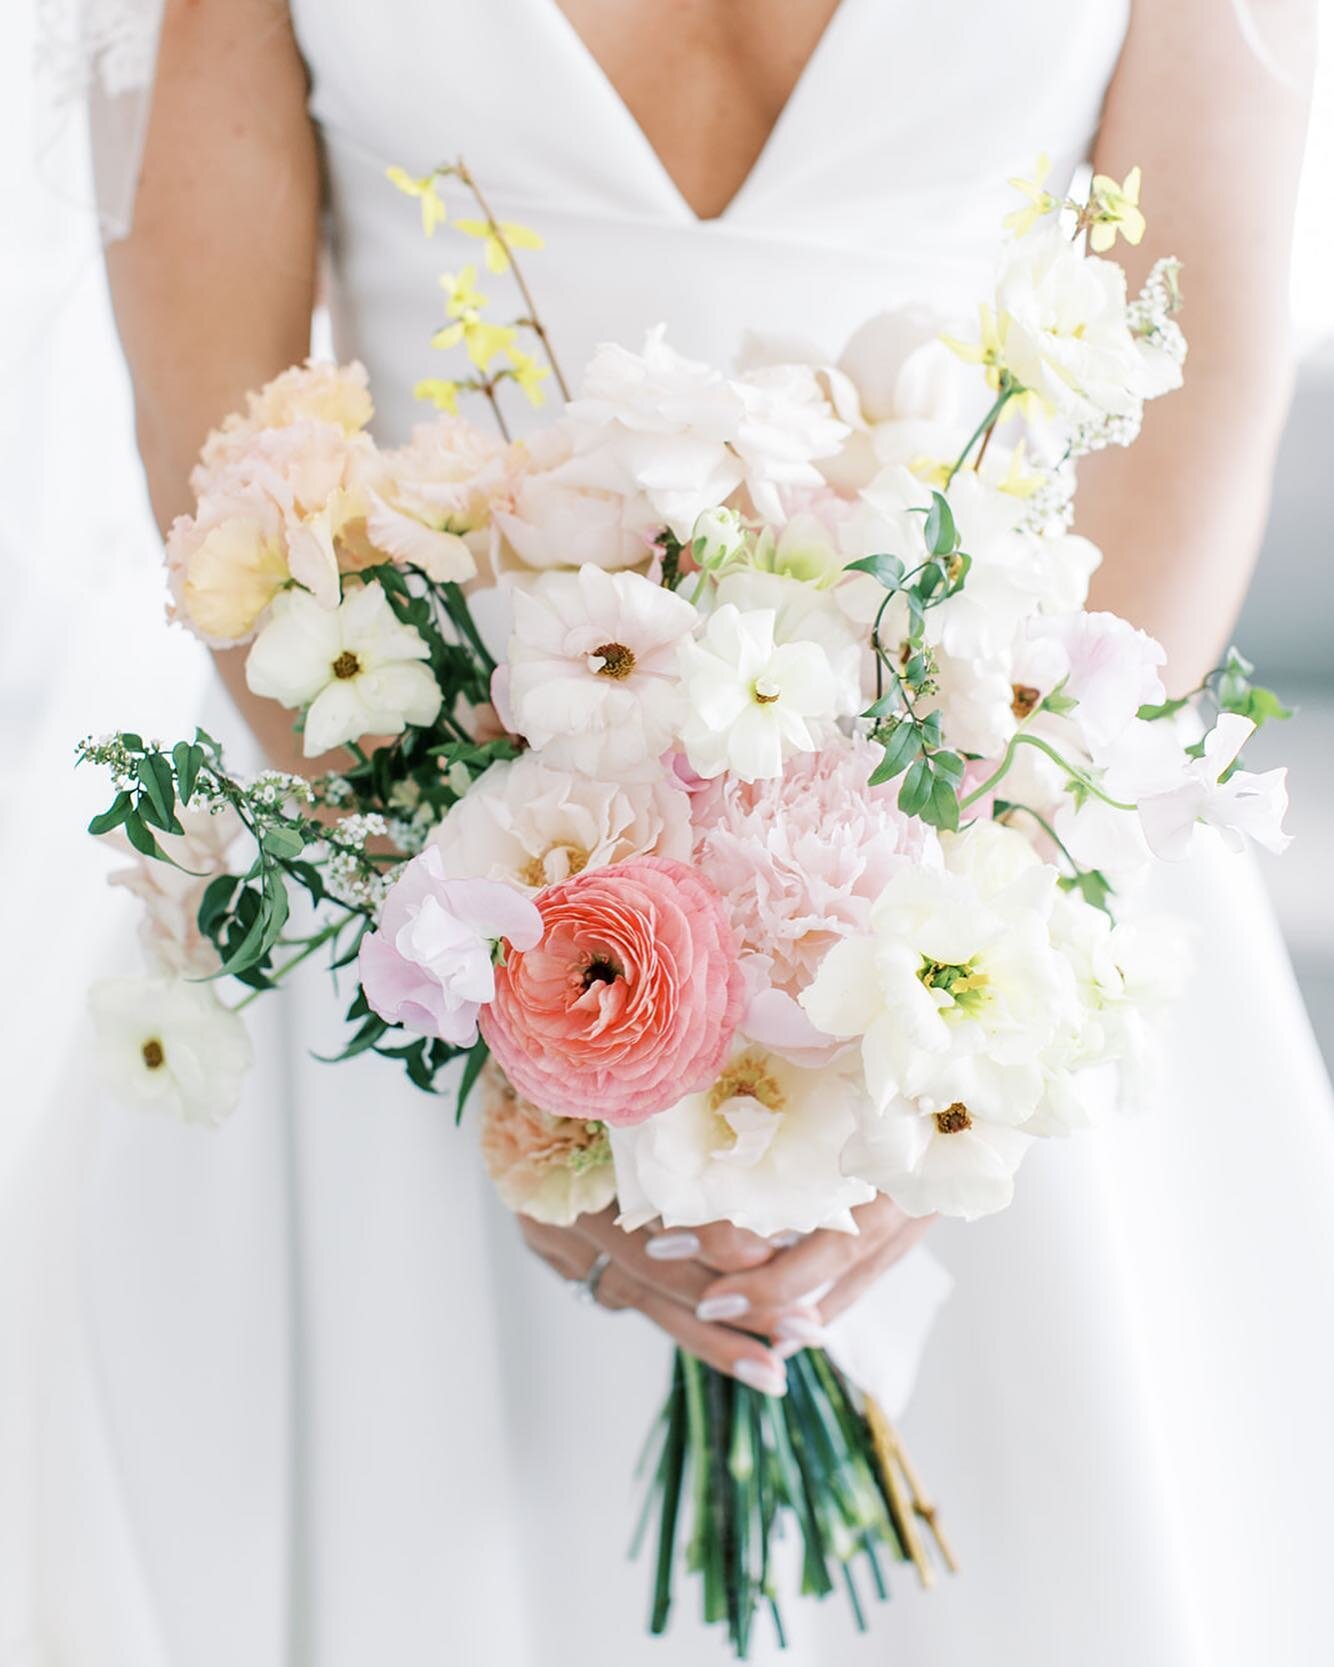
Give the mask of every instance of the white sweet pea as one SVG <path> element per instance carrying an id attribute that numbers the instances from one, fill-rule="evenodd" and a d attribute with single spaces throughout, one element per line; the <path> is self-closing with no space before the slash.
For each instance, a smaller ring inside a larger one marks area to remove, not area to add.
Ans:
<path id="1" fill-rule="evenodd" d="M 657 759 L 672 740 L 682 711 L 677 649 L 695 625 L 698 615 L 686 600 L 634 573 L 607 573 L 589 564 L 574 573 L 545 573 L 530 586 L 513 591 L 514 627 L 508 650 L 508 705 L 514 726 L 553 765 L 594 777 L 638 775 L 642 780 L 658 773 Z"/>
<path id="2" fill-rule="evenodd" d="M 1072 716 L 1094 758 L 1113 744 L 1135 717 L 1141 705 L 1161 703 L 1166 695 L 1157 668 L 1166 662 L 1166 652 L 1158 642 L 1113 613 L 1077 613 L 1031 624 L 1030 637 L 1055 643 L 1065 657 L 1067 667 L 1061 693 L 1078 702 Z"/>
<path id="3" fill-rule="evenodd" d="M 640 1124 L 610 1131 L 622 1227 L 631 1231 L 658 1217 L 666 1227 L 698 1226 L 722 1219 L 765 1237 L 781 1231 L 855 1230 L 851 1209 L 874 1198 L 873 1186 L 840 1172 L 840 1153 L 854 1130 L 865 1096 L 851 1076 L 834 1068 L 804 1069 L 758 1047 L 747 1047 L 734 1054 L 714 1084 Z"/>
<path id="4" fill-rule="evenodd" d="M 375 584 L 358 585 L 335 610 L 328 610 L 302 591 L 287 591 L 273 600 L 269 619 L 247 655 L 246 682 L 252 692 L 292 708 L 307 707 L 303 739 L 303 754 L 310 758 L 366 734 L 399 734 L 408 724 L 429 725 L 439 712 L 442 695 L 428 666 L 429 648 L 417 631 L 396 618 L 381 588 Z"/>
<path id="5" fill-rule="evenodd" d="M 820 742 L 809 725 L 834 717 L 839 693 L 825 651 L 813 642 L 775 643 L 775 611 L 767 608 L 744 612 L 727 602 L 711 614 L 702 639 L 685 641 L 680 648 L 680 667 L 689 711 L 679 733 L 691 766 L 701 776 L 714 777 L 728 770 L 748 782 L 781 776 L 785 757 L 814 751 Z"/>
<path id="6" fill-rule="evenodd" d="M 1007 365 L 1023 384 L 1063 415 L 1077 420 L 1099 415 L 1137 416 L 1146 390 L 1146 369 L 1127 322 L 1126 284 L 1123 269 L 1114 262 L 1083 255 L 1056 226 L 1011 244 L 997 288 L 997 317 Z"/>
<path id="7" fill-rule="evenodd" d="M 241 1019 L 220 1001 L 211 985 L 167 977 L 105 979 L 92 988 L 89 998 L 96 1031 L 99 1062 L 104 1079 L 114 1094 L 126 1104 L 167 1112 L 191 1123 L 216 1125 L 234 1110 L 239 1101 L 243 1078 L 252 1061 L 251 1043 Z"/>
<path id="8" fill-rule="evenodd" d="M 1012 1127 L 982 1119 L 961 1102 L 942 1103 L 938 1096 L 893 1099 L 880 1113 L 865 1117 L 843 1153 L 844 1170 L 885 1192 L 907 1215 L 920 1217 L 935 1213 L 971 1221 L 1006 1208 L 1013 1199 L 1015 1173 L 1032 1140 Z"/>
<path id="9" fill-rule="evenodd" d="M 648 853 L 689 862 L 692 844 L 689 798 L 675 779 L 661 773 L 652 781 L 613 782 L 552 768 L 542 756 L 529 752 L 512 761 L 497 762 L 481 775 L 430 836 L 448 878 L 481 878 L 508 883 L 529 894 L 583 871 Z"/>
<path id="10" fill-rule="evenodd" d="M 1240 714 L 1222 713 L 1203 743 L 1203 757 L 1189 761 L 1186 782 L 1172 791 L 1143 799 L 1139 808 L 1144 833 L 1154 853 L 1165 860 L 1178 860 L 1190 854 L 1198 824 L 1214 828 L 1230 851 L 1242 850 L 1247 836 L 1271 852 L 1281 853 L 1291 841 L 1281 826 L 1287 807 L 1286 768 L 1258 774 L 1237 770 L 1224 778 L 1256 726 Z"/>

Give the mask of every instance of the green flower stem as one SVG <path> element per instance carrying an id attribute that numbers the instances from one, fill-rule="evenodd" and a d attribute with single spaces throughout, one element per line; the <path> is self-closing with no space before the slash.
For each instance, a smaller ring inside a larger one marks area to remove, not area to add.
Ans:
<path id="1" fill-rule="evenodd" d="M 317 951 L 322 945 L 342 932 L 348 923 L 347 916 L 325 927 L 307 941 L 302 949 L 281 966 L 276 968 L 268 975 L 272 983 L 276 983 Z M 269 992 L 264 989 L 253 989 L 233 1006 L 232 1012 L 240 1012 L 260 996 Z"/>
<path id="2" fill-rule="evenodd" d="M 1072 765 L 1048 743 L 1035 735 L 1019 732 L 1011 739 L 1000 765 L 990 778 L 960 801 L 961 813 L 984 796 L 1003 779 L 1011 768 L 1018 745 L 1030 745 L 1045 754 L 1090 794 L 1111 807 L 1122 811 L 1133 812 L 1139 808 L 1136 804 L 1119 801 L 1106 794 L 1083 772 Z"/>
<path id="3" fill-rule="evenodd" d="M 949 487 L 979 439 L 983 440 L 983 454 L 992 432 L 1009 400 L 1022 390 L 1009 371 L 1003 371 L 997 398 L 969 439 L 947 475 L 944 490 L 948 492 Z M 978 459 L 979 465 L 983 456 L 980 452 Z"/>
<path id="4" fill-rule="evenodd" d="M 478 658 L 488 679 L 496 669 L 496 663 L 486 647 L 474 623 L 466 599 L 457 583 L 449 581 L 436 586 L 444 607 L 452 622 L 469 644 Z"/>

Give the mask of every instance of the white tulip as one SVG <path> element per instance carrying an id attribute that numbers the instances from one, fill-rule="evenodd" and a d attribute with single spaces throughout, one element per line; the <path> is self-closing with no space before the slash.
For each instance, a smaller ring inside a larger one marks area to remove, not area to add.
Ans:
<path id="1" fill-rule="evenodd" d="M 251 691 L 290 708 L 307 708 L 302 751 L 310 758 L 366 734 L 399 734 L 408 724 L 429 725 L 438 714 L 442 695 L 426 662 L 430 651 L 418 632 L 396 618 L 380 586 L 366 583 L 357 587 L 331 612 L 300 591 L 287 591 L 274 600 L 268 621 L 251 648 L 246 664 L 246 682 Z"/>

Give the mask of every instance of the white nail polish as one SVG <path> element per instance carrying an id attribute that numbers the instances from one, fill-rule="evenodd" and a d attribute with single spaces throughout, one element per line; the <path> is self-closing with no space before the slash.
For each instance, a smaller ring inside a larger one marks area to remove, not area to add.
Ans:
<path id="1" fill-rule="evenodd" d="M 710 1322 L 734 1319 L 746 1313 L 751 1306 L 749 1301 L 744 1294 L 738 1292 L 721 1294 L 701 1301 L 696 1308 L 696 1317 L 703 1321 Z"/>
<path id="2" fill-rule="evenodd" d="M 814 1307 L 833 1289 L 834 1281 L 830 1280 L 822 1283 L 815 1288 L 798 1299 L 798 1305 Z"/>
<path id="3" fill-rule="evenodd" d="M 802 1240 L 803 1235 L 795 1231 L 784 1231 L 771 1236 L 768 1240 L 769 1245 L 774 1249 L 781 1250 L 793 1247 Z"/>
<path id="4" fill-rule="evenodd" d="M 697 1256 L 701 1247 L 697 1235 L 687 1232 L 670 1232 L 649 1239 L 645 1247 L 645 1253 L 652 1259 L 662 1261 L 685 1260 Z"/>
<path id="5" fill-rule="evenodd" d="M 795 1314 L 787 1314 L 780 1317 L 774 1324 L 774 1335 L 787 1341 L 794 1341 L 800 1346 L 810 1346 L 817 1347 L 823 1344 L 826 1335 L 824 1327 L 812 1318 Z"/>
<path id="6" fill-rule="evenodd" d="M 737 1361 L 733 1368 L 733 1375 L 744 1384 L 768 1395 L 783 1396 L 787 1389 L 786 1373 L 757 1359 L 747 1357 Z"/>
<path id="7" fill-rule="evenodd" d="M 786 1341 L 774 1345 L 774 1353 L 782 1360 L 786 1361 L 802 1350 L 805 1345 L 796 1341 Z"/>

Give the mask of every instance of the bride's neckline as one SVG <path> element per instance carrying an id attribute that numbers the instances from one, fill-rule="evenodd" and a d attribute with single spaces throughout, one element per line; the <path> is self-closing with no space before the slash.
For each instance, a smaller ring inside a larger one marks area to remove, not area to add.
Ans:
<path id="1" fill-rule="evenodd" d="M 557 0 L 541 0 L 542 5 L 553 17 L 578 74 L 590 85 L 589 95 L 609 104 L 626 132 L 628 149 L 635 153 L 652 183 L 680 217 L 698 226 L 719 225 L 732 218 L 775 164 L 776 156 L 789 137 L 835 43 L 846 14 L 854 9 L 855 0 L 839 0 L 811 49 L 751 165 L 723 206 L 715 214 L 703 215 L 691 202 L 604 66 Z"/>

